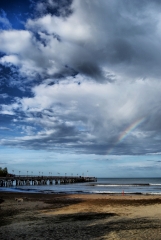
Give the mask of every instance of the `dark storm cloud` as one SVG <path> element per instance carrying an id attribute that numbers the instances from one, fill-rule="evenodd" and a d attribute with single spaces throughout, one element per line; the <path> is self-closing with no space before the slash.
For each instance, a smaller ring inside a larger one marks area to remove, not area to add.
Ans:
<path id="1" fill-rule="evenodd" d="M 93 76 L 96 80 L 97 78 L 99 82 L 100 80 L 100 76 L 102 75 L 101 70 L 98 65 L 91 62 L 86 62 L 86 61 L 85 59 L 82 63 L 82 60 L 79 64 L 79 61 L 77 66 L 75 66 L 78 71 L 79 72 L 86 75 L 91 77 L 92 78 Z"/>
<path id="2" fill-rule="evenodd" d="M 2 143 L 7 146 L 25 147 L 33 149 L 45 149 L 48 151 L 56 150 L 58 151 L 63 150 L 61 151 L 66 150 L 81 154 L 89 154 L 104 155 L 108 155 L 108 146 L 107 144 L 103 143 L 102 144 L 96 141 L 90 141 L 90 143 L 87 141 L 86 143 L 86 137 L 82 135 L 73 129 L 69 128 L 63 126 L 62 128 L 58 129 L 57 128 L 57 133 L 46 135 L 45 134 L 35 138 L 36 137 L 27 138 L 27 137 L 23 139 L 16 138 L 15 140 L 8 141 L 2 140 Z M 148 153 L 157 152 L 161 149 L 160 148 L 159 142 L 153 146 L 152 142 L 149 141 L 149 142 L 145 144 L 145 142 L 143 147 L 139 146 L 143 144 L 141 141 L 137 143 L 137 139 L 130 144 L 128 142 L 122 143 L 115 147 L 111 153 L 109 155 L 143 155 Z M 65 128 L 65 133 L 64 131 Z"/>

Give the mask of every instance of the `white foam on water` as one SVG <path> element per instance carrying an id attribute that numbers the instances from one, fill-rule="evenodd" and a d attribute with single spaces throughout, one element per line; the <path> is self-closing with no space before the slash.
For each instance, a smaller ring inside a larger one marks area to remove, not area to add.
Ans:
<path id="1" fill-rule="evenodd" d="M 153 186 L 161 186 L 161 184 L 157 183 L 159 184 L 155 183 L 151 183 L 148 185 Z"/>

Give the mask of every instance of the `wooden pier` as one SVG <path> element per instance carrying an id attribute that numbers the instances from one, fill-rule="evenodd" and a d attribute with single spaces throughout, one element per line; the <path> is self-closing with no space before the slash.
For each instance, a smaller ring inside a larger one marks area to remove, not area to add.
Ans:
<path id="1" fill-rule="evenodd" d="M 61 184 L 70 184 L 75 183 L 92 182 L 96 182 L 97 180 L 97 178 L 93 177 L 88 177 L 64 176 L 35 176 L 13 175 L 15 176 L 1 177 L 0 178 L 0 187 L 13 187 L 14 185 L 19 186 L 40 185 L 44 185 Z"/>

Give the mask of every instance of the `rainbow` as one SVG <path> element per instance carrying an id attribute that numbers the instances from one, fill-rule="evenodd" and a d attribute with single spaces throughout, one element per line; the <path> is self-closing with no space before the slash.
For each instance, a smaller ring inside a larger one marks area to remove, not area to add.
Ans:
<path id="1" fill-rule="evenodd" d="M 113 147 L 109 149 L 107 153 L 110 154 L 112 152 L 116 145 L 117 145 L 123 141 L 128 135 L 140 125 L 145 121 L 145 117 L 140 118 L 142 119 L 137 120 L 134 122 L 123 131 L 119 136 L 116 142 L 113 146 Z"/>

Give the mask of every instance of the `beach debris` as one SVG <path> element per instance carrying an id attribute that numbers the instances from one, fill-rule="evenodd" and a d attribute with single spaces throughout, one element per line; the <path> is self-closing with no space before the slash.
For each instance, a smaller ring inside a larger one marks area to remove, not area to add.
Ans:
<path id="1" fill-rule="evenodd" d="M 23 198 L 15 198 L 15 202 L 16 200 L 19 204 L 19 202 L 22 203 L 23 202 Z"/>

